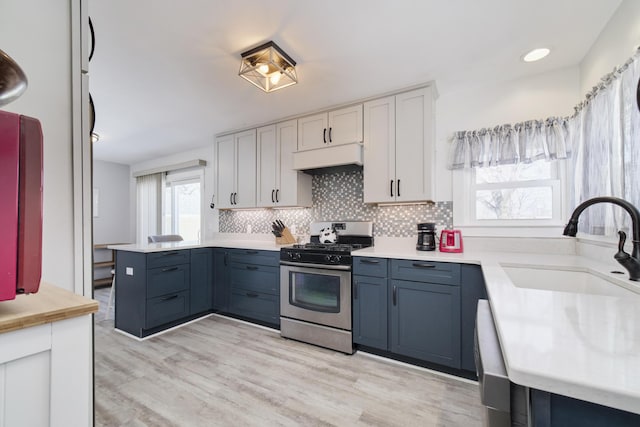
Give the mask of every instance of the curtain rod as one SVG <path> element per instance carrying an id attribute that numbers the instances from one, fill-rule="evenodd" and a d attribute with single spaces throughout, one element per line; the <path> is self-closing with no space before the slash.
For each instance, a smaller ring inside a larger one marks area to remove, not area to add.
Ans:
<path id="1" fill-rule="evenodd" d="M 193 160 L 176 164 L 158 167 L 141 171 L 133 172 L 132 175 L 135 178 L 152 174 L 166 172 L 195 167 L 202 167 L 206 166 L 207 162 L 201 159 L 195 159 Z"/>

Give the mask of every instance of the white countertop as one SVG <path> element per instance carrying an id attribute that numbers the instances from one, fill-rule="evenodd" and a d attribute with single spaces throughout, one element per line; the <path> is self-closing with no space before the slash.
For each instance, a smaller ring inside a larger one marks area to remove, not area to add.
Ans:
<path id="1" fill-rule="evenodd" d="M 610 273 L 611 265 L 574 255 L 558 254 L 501 252 L 468 252 L 457 254 L 417 251 L 410 245 L 381 244 L 377 241 L 375 247 L 355 251 L 353 255 L 360 256 L 480 264 L 482 269 L 509 378 L 514 383 L 608 406 L 640 414 L 640 294 L 629 293 L 627 298 L 532 289 L 516 287 L 500 265 L 544 267 L 596 272 L 623 286 L 640 292 L 640 283 L 629 281 L 626 271 L 622 277 Z"/>
<path id="2" fill-rule="evenodd" d="M 564 253 L 555 253 L 551 250 L 544 253 L 469 251 L 460 254 L 416 251 L 410 239 L 377 239 L 375 247 L 354 251 L 353 256 L 360 256 L 477 264 L 481 264 L 509 378 L 514 383 L 640 414 L 640 294 L 630 294 L 625 298 L 609 296 L 543 290 L 515 287 L 501 265 L 544 267 L 596 272 L 616 283 L 640 293 L 640 284 L 627 280 L 628 274 L 621 277 L 610 273 L 612 264 Z M 221 235 L 204 242 L 173 242 L 142 245 L 117 245 L 109 248 L 143 253 L 204 247 L 219 247 L 278 251 L 281 247 L 266 235 Z"/>
<path id="3" fill-rule="evenodd" d="M 187 241 L 167 242 L 142 244 L 111 245 L 107 248 L 132 252 L 149 253 L 182 249 L 205 248 L 209 247 L 228 248 L 278 251 L 283 247 L 292 246 L 290 245 L 277 245 L 273 238 L 266 240 L 259 235 L 254 239 L 248 238 L 244 234 L 242 238 L 221 237 L 203 241 Z"/>

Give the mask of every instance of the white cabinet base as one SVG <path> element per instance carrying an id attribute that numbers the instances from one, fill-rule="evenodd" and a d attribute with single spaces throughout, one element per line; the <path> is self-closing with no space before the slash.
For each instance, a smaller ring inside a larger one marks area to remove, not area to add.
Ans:
<path id="1" fill-rule="evenodd" d="M 87 315 L 6 333 L 0 335 L 0 427 L 23 426 L 37 427 L 41 426 L 62 427 L 93 425 L 93 413 L 92 370 L 93 366 L 92 347 L 92 315 Z"/>

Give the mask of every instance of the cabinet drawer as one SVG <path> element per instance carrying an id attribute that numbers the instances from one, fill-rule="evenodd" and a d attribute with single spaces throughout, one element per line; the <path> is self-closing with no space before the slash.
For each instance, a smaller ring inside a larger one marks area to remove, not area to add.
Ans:
<path id="1" fill-rule="evenodd" d="M 278 267 L 280 254 L 278 251 L 241 250 L 234 250 L 230 252 L 232 262 L 240 262 L 248 264 L 252 264 Z"/>
<path id="2" fill-rule="evenodd" d="M 240 289 L 244 290 L 264 293 L 274 295 L 279 295 L 279 289 L 280 285 L 279 280 L 279 267 L 273 267 L 233 262 L 231 265 L 231 285 L 232 289 Z"/>
<path id="3" fill-rule="evenodd" d="M 391 277 L 395 279 L 454 285 L 460 285 L 460 265 L 455 263 L 448 263 L 424 261 L 406 260 L 391 260 Z"/>
<path id="4" fill-rule="evenodd" d="M 148 329 L 167 323 L 189 316 L 189 298 L 188 291 L 184 291 L 147 300 L 146 327 Z"/>
<path id="5" fill-rule="evenodd" d="M 173 265 L 175 266 L 164 267 L 152 269 L 147 271 L 147 281 L 146 298 L 152 298 L 189 289 L 190 279 L 190 265 Z"/>
<path id="6" fill-rule="evenodd" d="M 353 257 L 353 275 L 360 275 L 378 277 L 387 277 L 387 265 L 388 263 L 386 258 L 357 257 Z"/>
<path id="7" fill-rule="evenodd" d="M 147 254 L 147 269 L 149 269 L 167 266 L 182 264 L 188 264 L 190 261 L 190 250 L 177 250 L 175 251 L 170 251 L 153 253 Z"/>
<path id="8" fill-rule="evenodd" d="M 278 296 L 249 291 L 238 289 L 233 289 L 231 293 L 230 312 L 239 315 L 252 319 L 258 320 L 274 324 L 279 324 L 280 306 L 280 301 Z"/>

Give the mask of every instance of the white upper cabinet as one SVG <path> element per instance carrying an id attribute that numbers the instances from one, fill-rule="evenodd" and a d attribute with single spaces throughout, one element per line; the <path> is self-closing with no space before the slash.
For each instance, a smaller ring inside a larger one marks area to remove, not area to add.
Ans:
<path id="1" fill-rule="evenodd" d="M 216 145 L 217 207 L 221 209 L 232 208 L 250 208 L 256 206 L 256 129 L 246 131 L 217 138 Z"/>
<path id="2" fill-rule="evenodd" d="M 276 207 L 311 206 L 311 176 L 292 169 L 293 154 L 296 150 L 298 125 L 296 119 L 264 127 L 257 129 L 258 175 L 258 186 L 257 207 Z"/>
<path id="3" fill-rule="evenodd" d="M 433 90 L 431 86 L 364 103 L 364 203 L 380 203 L 425 201 L 433 199 L 434 141 L 433 116 L 434 112 L 434 101 Z"/>
<path id="4" fill-rule="evenodd" d="M 362 104 L 356 105 L 298 119 L 298 151 L 303 151 L 331 146 L 358 142 L 362 142 L 363 136 L 363 108 Z"/>

